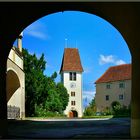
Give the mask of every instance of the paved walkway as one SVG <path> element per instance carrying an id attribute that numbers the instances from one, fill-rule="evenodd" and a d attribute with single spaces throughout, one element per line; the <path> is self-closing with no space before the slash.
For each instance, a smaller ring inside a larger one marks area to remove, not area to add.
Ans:
<path id="1" fill-rule="evenodd" d="M 40 119 L 29 120 L 19 121 L 9 121 L 8 138 L 43 138 L 52 139 L 58 138 L 56 139 L 69 138 L 85 138 L 83 139 L 89 138 L 93 139 L 94 138 L 98 138 L 96 139 L 103 138 L 130 138 L 130 119 L 128 118 L 113 118 L 109 119 L 44 119 L 46 120 Z"/>

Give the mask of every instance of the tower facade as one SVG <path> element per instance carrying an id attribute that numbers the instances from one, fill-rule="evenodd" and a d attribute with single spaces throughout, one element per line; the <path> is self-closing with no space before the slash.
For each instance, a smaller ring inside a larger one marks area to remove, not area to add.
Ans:
<path id="1" fill-rule="evenodd" d="M 62 62 L 60 71 L 61 77 L 61 82 L 63 83 L 67 90 L 69 95 L 69 99 L 68 106 L 67 106 L 65 111 L 63 112 L 69 117 L 82 117 L 83 113 L 82 104 L 82 74 L 83 70 L 80 59 L 80 56 L 77 48 L 65 48 Z"/>

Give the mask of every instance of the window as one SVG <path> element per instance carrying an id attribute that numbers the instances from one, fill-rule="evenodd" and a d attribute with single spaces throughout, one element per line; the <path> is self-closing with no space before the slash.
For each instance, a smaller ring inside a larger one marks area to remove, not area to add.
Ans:
<path id="1" fill-rule="evenodd" d="M 76 81 L 76 72 L 70 72 L 69 77 L 70 80 L 72 81 Z"/>
<path id="2" fill-rule="evenodd" d="M 71 101 L 71 105 L 75 106 L 76 102 L 75 101 Z"/>
<path id="3" fill-rule="evenodd" d="M 109 99 L 109 95 L 106 95 L 106 101 L 110 100 Z"/>
<path id="4" fill-rule="evenodd" d="M 125 86 L 125 84 L 123 83 L 119 83 L 119 88 L 124 88 Z"/>
<path id="5" fill-rule="evenodd" d="M 123 95 L 121 95 L 123 94 L 119 95 L 119 100 L 123 100 Z"/>
<path id="6" fill-rule="evenodd" d="M 112 88 L 111 87 L 110 84 L 107 84 L 106 87 L 108 89 Z"/>
<path id="7" fill-rule="evenodd" d="M 70 72 L 70 80 L 72 80 L 72 72 Z"/>
<path id="8" fill-rule="evenodd" d="M 71 92 L 71 96 L 75 96 L 75 92 Z"/>

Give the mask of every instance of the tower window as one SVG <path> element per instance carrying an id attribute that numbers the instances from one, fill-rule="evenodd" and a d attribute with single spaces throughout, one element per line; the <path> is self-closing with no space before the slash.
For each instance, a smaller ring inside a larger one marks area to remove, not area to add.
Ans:
<path id="1" fill-rule="evenodd" d="M 75 96 L 75 92 L 71 92 L 71 96 Z"/>
<path id="2" fill-rule="evenodd" d="M 70 80 L 72 81 L 76 81 L 76 72 L 70 72 L 69 77 Z"/>
<path id="3" fill-rule="evenodd" d="M 71 105 L 75 106 L 76 102 L 75 101 L 71 101 Z"/>

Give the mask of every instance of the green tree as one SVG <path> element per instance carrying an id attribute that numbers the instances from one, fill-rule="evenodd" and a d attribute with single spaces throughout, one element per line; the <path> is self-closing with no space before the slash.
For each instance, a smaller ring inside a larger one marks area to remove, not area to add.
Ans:
<path id="1" fill-rule="evenodd" d="M 39 59 L 38 59 L 35 54 L 31 55 L 32 54 L 29 54 L 27 49 L 23 49 L 24 66 L 25 76 L 25 104 L 26 116 L 33 116 L 35 112 L 35 106 L 36 102 L 38 105 L 39 101 L 39 98 L 41 93 L 45 91 L 44 90 L 42 87 L 43 86 L 42 84 L 44 80 L 44 76 L 43 73 L 45 69 L 46 61 L 44 59 L 44 55 L 43 53 Z"/>
<path id="2" fill-rule="evenodd" d="M 56 90 L 52 89 L 50 91 L 49 89 L 48 96 L 48 97 L 45 103 L 45 107 L 47 111 L 56 112 L 60 112 L 60 111 L 62 107 L 62 103 L 60 101 L 58 93 L 57 94 Z"/>
<path id="3" fill-rule="evenodd" d="M 68 104 L 68 94 L 66 88 L 60 83 L 56 84 L 55 81 L 56 76 L 57 78 L 57 73 L 55 72 L 49 77 L 47 77 L 44 73 L 46 62 L 44 59 L 44 54 L 42 54 L 40 58 L 37 58 L 35 54 L 32 55 L 28 53 L 28 50 L 24 49 L 23 50 L 24 63 L 25 79 L 25 88 L 26 92 L 25 99 L 25 104 L 26 116 L 33 116 L 37 115 L 38 116 L 47 114 L 45 112 L 49 111 L 50 112 L 55 112 L 62 113 L 65 109 Z"/>
<path id="4" fill-rule="evenodd" d="M 65 110 L 67 105 L 68 105 L 69 98 L 69 94 L 67 93 L 67 89 L 64 87 L 62 83 L 57 83 L 56 88 L 57 94 L 58 92 L 60 102 L 62 103 L 62 107 L 60 111 L 61 111 Z"/>
<path id="5" fill-rule="evenodd" d="M 93 98 L 91 102 L 90 102 L 88 107 L 85 108 L 84 115 L 86 116 L 90 116 L 95 115 L 96 111 L 96 109 L 95 98 Z"/>

